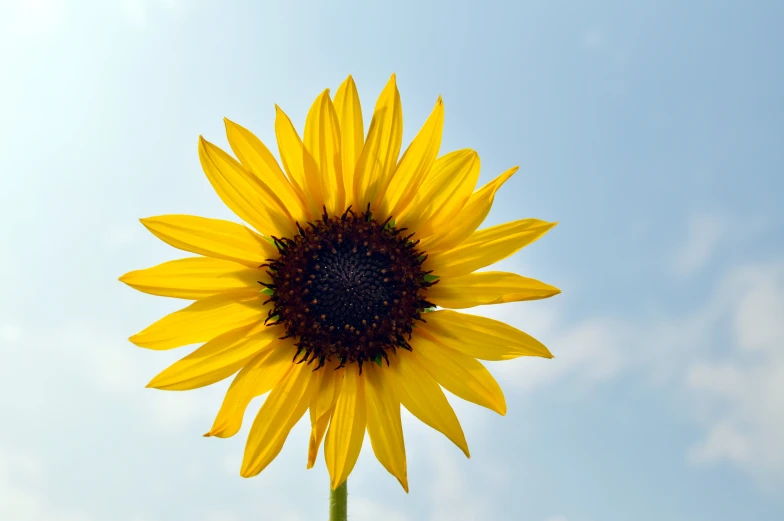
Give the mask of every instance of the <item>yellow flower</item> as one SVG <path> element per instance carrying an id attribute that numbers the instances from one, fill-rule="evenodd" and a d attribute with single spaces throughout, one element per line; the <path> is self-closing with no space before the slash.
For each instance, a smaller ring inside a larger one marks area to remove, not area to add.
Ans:
<path id="1" fill-rule="evenodd" d="M 307 116 L 303 142 L 287 116 L 278 107 L 275 128 L 282 169 L 268 148 L 248 130 L 226 119 L 228 141 L 237 159 L 200 137 L 198 154 L 208 179 L 225 204 L 256 231 L 234 222 L 184 215 L 165 215 L 141 220 L 145 227 L 169 245 L 199 255 L 128 273 L 119 280 L 142 292 L 196 301 L 129 338 L 139 346 L 159 351 L 204 342 L 202 346 L 158 374 L 147 386 L 167 390 L 186 390 L 211 385 L 236 373 L 208 436 L 229 437 L 238 432 L 250 399 L 269 392 L 250 430 L 240 475 L 256 476 L 278 455 L 292 427 L 309 411 L 312 426 L 307 467 L 312 467 L 325 434 L 324 453 L 333 489 L 344 482 L 357 462 L 366 429 L 376 458 L 408 490 L 400 404 L 470 455 L 460 423 L 441 389 L 503 415 L 507 411 L 502 389 L 478 360 L 505 360 L 523 356 L 553 357 L 546 347 L 532 337 L 502 322 L 453 310 L 481 305 L 547 298 L 560 292 L 555 287 L 511 273 L 479 270 L 509 256 L 544 235 L 555 223 L 525 219 L 477 230 L 489 211 L 497 190 L 517 170 L 513 167 L 475 192 L 480 160 L 474 150 L 460 150 L 438 157 L 445 111 L 441 99 L 401 158 L 402 110 L 394 74 L 378 98 L 366 136 L 356 86 L 349 75 L 332 100 L 327 89 L 316 99 Z"/>

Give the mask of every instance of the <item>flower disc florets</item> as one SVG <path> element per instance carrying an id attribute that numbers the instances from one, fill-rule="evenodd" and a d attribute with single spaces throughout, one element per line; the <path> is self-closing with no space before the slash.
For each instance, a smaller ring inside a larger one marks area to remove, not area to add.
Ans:
<path id="1" fill-rule="evenodd" d="M 350 208 L 341 216 L 329 217 L 325 211 L 322 219 L 302 228 L 298 223 L 299 234 L 293 238 L 273 238 L 280 255 L 266 264 L 272 280 L 270 284 L 262 283 L 271 294 L 270 301 L 274 304 L 266 323 L 284 325 L 287 337 L 293 337 L 302 361 L 318 361 L 317 370 L 330 360 L 338 359 L 341 367 L 355 361 L 361 366 L 368 360 L 380 363 L 383 358 L 388 362 L 388 352 L 397 348 L 411 349 L 409 342 L 414 322 L 421 319 L 424 310 L 435 306 L 424 298 L 424 290 L 436 281 L 421 267 L 426 257 L 416 249 L 418 241 L 411 242 L 412 234 L 403 237 L 404 228 L 397 228 L 389 221 L 379 222 L 374 219 L 369 208 L 358 216 Z"/>

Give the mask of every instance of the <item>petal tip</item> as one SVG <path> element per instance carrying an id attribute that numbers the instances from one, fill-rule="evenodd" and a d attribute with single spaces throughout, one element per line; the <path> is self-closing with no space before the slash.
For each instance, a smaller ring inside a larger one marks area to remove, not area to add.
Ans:
<path id="1" fill-rule="evenodd" d="M 157 375 L 146 384 L 145 388 L 152 388 L 160 390 L 165 390 L 167 386 L 165 380 L 165 378 L 161 378 L 161 374 Z"/>
<path id="2" fill-rule="evenodd" d="M 244 478 L 250 478 L 255 476 L 259 473 L 258 472 L 254 473 L 251 468 L 247 467 L 243 462 L 243 464 L 240 470 L 240 476 Z"/>

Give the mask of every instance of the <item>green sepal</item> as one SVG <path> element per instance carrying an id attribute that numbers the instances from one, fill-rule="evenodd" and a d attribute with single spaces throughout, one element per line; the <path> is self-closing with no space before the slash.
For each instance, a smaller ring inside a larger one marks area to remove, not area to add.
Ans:
<path id="1" fill-rule="evenodd" d="M 440 277 L 437 275 L 430 274 L 426 274 L 423 279 L 424 279 L 425 282 L 432 282 L 439 279 Z"/>
<path id="2" fill-rule="evenodd" d="M 261 290 L 261 293 L 269 296 L 273 296 L 275 291 L 270 288 L 268 288 L 266 287 Z"/>
<path id="3" fill-rule="evenodd" d="M 383 357 L 380 354 L 375 357 L 374 361 L 379 367 L 383 367 L 382 365 L 382 361 Z"/>

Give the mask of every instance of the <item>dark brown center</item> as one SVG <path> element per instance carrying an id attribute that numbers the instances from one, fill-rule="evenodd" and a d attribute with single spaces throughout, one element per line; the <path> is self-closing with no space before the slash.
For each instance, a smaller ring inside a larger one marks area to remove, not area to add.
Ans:
<path id="1" fill-rule="evenodd" d="M 318 361 L 317 370 L 330 360 L 338 359 L 341 367 L 353 362 L 359 363 L 360 372 L 363 362 L 388 360 L 388 352 L 398 348 L 411 349 L 409 342 L 415 321 L 422 320 L 421 314 L 434 305 L 425 299 L 424 290 L 436 282 L 436 278 L 421 268 L 425 258 L 416 248 L 418 241 L 411 242 L 412 234 L 403 237 L 404 228 L 396 228 L 389 220 L 380 223 L 374 219 L 369 209 L 358 215 L 349 208 L 342 216 L 329 217 L 325 212 L 321 220 L 310 224 L 304 229 L 297 224 L 300 234 L 292 238 L 273 238 L 280 254 L 266 265 L 273 282 L 265 285 L 273 306 L 267 319 L 267 324 L 284 324 L 287 337 L 294 338 L 300 361 Z"/>

